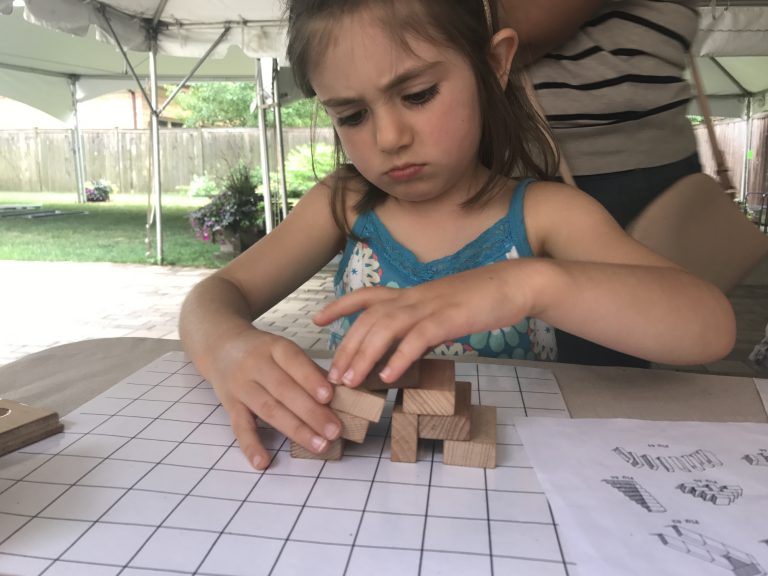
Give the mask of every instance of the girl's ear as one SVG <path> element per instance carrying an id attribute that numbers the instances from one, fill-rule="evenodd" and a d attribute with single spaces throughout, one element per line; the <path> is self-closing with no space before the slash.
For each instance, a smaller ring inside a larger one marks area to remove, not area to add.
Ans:
<path id="1" fill-rule="evenodd" d="M 513 60 L 519 45 L 518 35 L 512 28 L 503 28 L 494 34 L 491 40 L 491 64 L 496 74 L 502 89 L 506 89 Z"/>

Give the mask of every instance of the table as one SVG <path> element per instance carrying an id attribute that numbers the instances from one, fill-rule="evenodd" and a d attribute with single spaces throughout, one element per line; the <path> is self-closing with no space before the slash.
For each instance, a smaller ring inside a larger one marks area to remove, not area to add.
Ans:
<path id="1" fill-rule="evenodd" d="M 768 418 L 752 377 L 722 376 L 662 370 L 583 366 L 557 363 L 472 359 L 482 363 L 506 364 L 551 370 L 555 374 L 572 418 L 633 418 L 655 420 L 733 422 L 768 422 Z M 59 346 L 33 354 L 0 368 L 0 397 L 13 399 L 66 414 L 164 353 L 183 349 L 179 340 L 144 338 L 108 338 L 82 341 Z M 315 352 L 314 357 L 327 357 L 327 353 Z"/>
<path id="2" fill-rule="evenodd" d="M 576 573 L 562 546 L 555 519 L 515 431 L 513 415 L 521 409 L 500 408 L 498 468 L 489 470 L 445 466 L 436 443 L 422 446 L 415 465 L 389 462 L 385 419 L 364 444 L 352 446 L 340 463 L 290 459 L 284 437 L 269 429 L 264 434 L 265 445 L 275 457 L 267 473 L 255 472 L 245 463 L 210 387 L 183 360 L 179 341 L 141 338 L 117 338 L 77 342 L 49 349 L 0 368 L 0 395 L 68 414 L 65 433 L 19 453 L 0 458 L 0 574 L 92 573 L 137 575 L 151 569 L 160 573 L 214 575 L 311 573 L 348 576 L 386 574 L 504 574 L 561 576 Z M 572 417 L 761 422 L 768 420 L 753 379 L 674 372 L 471 358 L 457 365 L 457 379 L 471 377 L 483 398 L 499 398 L 503 374 L 514 373 L 519 387 L 552 389 L 551 371 Z M 167 352 L 169 360 L 153 362 Z"/>

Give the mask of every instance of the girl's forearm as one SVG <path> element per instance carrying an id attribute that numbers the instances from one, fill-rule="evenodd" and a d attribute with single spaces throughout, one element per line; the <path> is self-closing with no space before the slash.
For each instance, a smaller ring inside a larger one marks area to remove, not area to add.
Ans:
<path id="1" fill-rule="evenodd" d="M 196 285 L 190 292 L 183 303 L 180 315 L 179 330 L 184 349 L 202 373 L 206 375 L 213 351 L 225 341 L 252 328 L 252 313 L 244 296 L 235 284 L 224 278 L 215 275 L 207 278 Z"/>
<path id="2" fill-rule="evenodd" d="M 532 315 L 567 331 L 602 345 L 655 362 L 674 364 L 698 364 L 721 358 L 731 350 L 735 339 L 735 320 L 731 304 L 718 288 L 680 269 L 675 268 L 608 264 L 542 259 L 511 260 L 508 272 L 514 276 L 515 282 L 509 282 L 510 289 L 521 285 L 519 273 L 512 269 L 518 262 L 527 268 L 524 273 Z"/>

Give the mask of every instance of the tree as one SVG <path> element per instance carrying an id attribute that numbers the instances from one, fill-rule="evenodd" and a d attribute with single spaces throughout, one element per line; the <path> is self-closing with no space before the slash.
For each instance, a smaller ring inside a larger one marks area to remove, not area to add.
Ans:
<path id="1" fill-rule="evenodd" d="M 249 83 L 218 82 L 193 84 L 177 95 L 176 100 L 184 115 L 184 126 L 189 127 L 254 127 L 258 126 L 258 115 L 250 110 L 254 99 L 254 84 Z M 287 127 L 311 127 L 313 116 L 317 109 L 317 126 L 330 126 L 330 121 L 314 99 L 305 99 L 282 106 L 282 115 L 283 125 Z M 273 113 L 269 111 L 267 115 L 267 125 L 274 125 Z"/>

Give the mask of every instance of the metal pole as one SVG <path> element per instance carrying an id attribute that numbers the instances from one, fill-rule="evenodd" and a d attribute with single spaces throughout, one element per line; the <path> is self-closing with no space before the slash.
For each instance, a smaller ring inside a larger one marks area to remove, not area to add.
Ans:
<path id="1" fill-rule="evenodd" d="M 279 87 L 279 66 L 276 58 L 273 61 L 273 106 L 275 122 L 276 147 L 276 151 L 279 174 L 281 206 L 281 220 L 285 219 L 288 213 L 287 192 L 287 186 L 285 170 L 285 160 L 282 127 L 281 109 Z"/>
<path id="2" fill-rule="evenodd" d="M 261 70 L 261 59 L 256 59 L 256 99 L 259 129 L 263 195 L 264 199 L 265 223 L 266 233 L 270 233 L 274 226 L 272 204 L 272 198 L 270 186 L 269 161 L 268 154 L 268 145 L 266 129 L 266 119 L 263 90 L 263 82 Z"/>
<path id="3" fill-rule="evenodd" d="M 162 203 L 161 190 L 159 124 L 157 70 L 157 41 L 156 30 L 153 30 L 150 42 L 149 66 L 150 78 L 151 131 L 152 151 L 152 194 L 155 216 L 156 244 L 156 263 L 160 265 L 163 261 Z"/>
<path id="4" fill-rule="evenodd" d="M 749 187 L 749 168 L 750 164 L 748 156 L 751 146 L 752 118 L 752 98 L 750 95 L 746 101 L 746 112 L 745 133 L 744 144 L 743 167 L 741 182 L 740 197 L 743 203 L 748 201 Z"/>
<path id="5" fill-rule="evenodd" d="M 77 94 L 77 86 L 78 80 L 76 76 L 70 78 L 70 89 L 72 97 L 74 127 L 73 130 L 73 145 L 76 174 L 78 203 L 82 203 L 86 202 L 85 189 L 85 175 L 84 160 L 82 146 L 82 138 L 79 125 L 78 105 Z"/>

